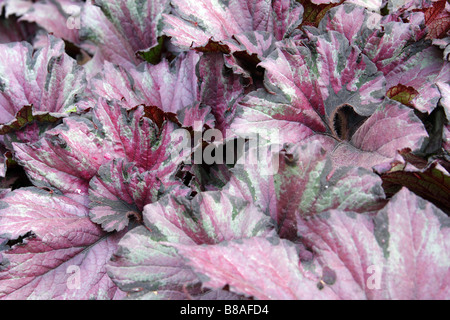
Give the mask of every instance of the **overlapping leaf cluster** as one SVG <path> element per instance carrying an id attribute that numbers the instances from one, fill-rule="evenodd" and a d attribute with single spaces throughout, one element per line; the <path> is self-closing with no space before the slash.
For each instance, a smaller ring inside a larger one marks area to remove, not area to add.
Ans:
<path id="1" fill-rule="evenodd" d="M 370 1 L 246 0 L 56 1 L 0 0 L 0 271 L 0 299 L 450 299 L 450 161 L 450 8 L 445 0 Z M 201 152 L 215 154 L 213 163 L 194 161 Z M 180 131 L 189 135 L 187 150 L 181 135 Z"/>

